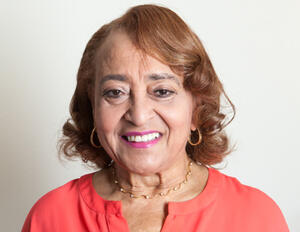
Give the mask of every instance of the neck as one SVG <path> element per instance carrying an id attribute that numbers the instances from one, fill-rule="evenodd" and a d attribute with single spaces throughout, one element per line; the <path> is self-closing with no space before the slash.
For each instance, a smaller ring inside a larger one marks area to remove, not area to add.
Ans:
<path id="1" fill-rule="evenodd" d="M 154 173 L 147 175 L 142 175 L 125 170 L 117 165 L 115 165 L 114 173 L 114 177 L 117 182 L 118 188 L 122 188 L 122 191 L 132 197 L 144 196 L 145 198 L 152 197 L 159 194 L 164 195 L 169 194 L 173 190 L 177 191 L 189 180 L 190 170 L 190 160 L 186 155 L 181 159 L 175 161 L 171 166 L 164 170 Z"/>

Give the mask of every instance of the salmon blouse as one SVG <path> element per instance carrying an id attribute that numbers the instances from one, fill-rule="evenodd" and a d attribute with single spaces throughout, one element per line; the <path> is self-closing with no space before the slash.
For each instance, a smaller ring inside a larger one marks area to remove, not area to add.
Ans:
<path id="1" fill-rule="evenodd" d="M 235 178 L 223 174 L 215 169 L 209 168 L 209 177 L 205 188 L 199 195 L 190 200 L 182 202 L 168 202 L 168 211 L 161 232 L 254 232 L 288 232 L 289 230 L 286 222 L 279 208 L 273 200 L 265 194 L 259 190 L 242 184 Z M 78 179 L 73 180 L 60 187 L 51 191 L 39 199 L 29 212 L 22 229 L 23 232 L 129 232 L 128 224 L 122 214 L 122 205 L 121 201 L 109 201 L 104 199 L 98 195 L 92 183 L 93 172 L 85 175 Z"/>

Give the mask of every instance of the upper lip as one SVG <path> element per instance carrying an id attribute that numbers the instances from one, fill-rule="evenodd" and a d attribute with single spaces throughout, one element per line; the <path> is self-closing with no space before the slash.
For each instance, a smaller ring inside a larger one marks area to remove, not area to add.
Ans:
<path id="1" fill-rule="evenodd" d="M 142 132 L 134 131 L 128 132 L 122 135 L 125 136 L 136 136 L 140 135 L 140 136 L 153 133 L 159 133 L 161 134 L 159 131 L 151 130 L 147 131 L 140 131 Z"/>

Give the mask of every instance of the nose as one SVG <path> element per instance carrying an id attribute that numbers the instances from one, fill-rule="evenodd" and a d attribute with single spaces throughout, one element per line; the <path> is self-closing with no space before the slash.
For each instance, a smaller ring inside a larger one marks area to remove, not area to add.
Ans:
<path id="1" fill-rule="evenodd" d="M 124 116 L 126 120 L 135 125 L 136 126 L 142 126 L 146 124 L 149 120 L 153 118 L 155 114 L 154 105 L 151 101 L 152 100 L 148 98 L 142 94 L 137 94 L 139 95 L 132 96 L 129 105 L 128 109 Z"/>

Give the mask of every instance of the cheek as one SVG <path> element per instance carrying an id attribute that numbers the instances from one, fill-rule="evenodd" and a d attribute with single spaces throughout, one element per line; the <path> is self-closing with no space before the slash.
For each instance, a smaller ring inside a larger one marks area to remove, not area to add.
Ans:
<path id="1" fill-rule="evenodd" d="M 103 134 L 109 133 L 114 126 L 115 122 L 115 118 L 111 117 L 109 117 L 109 114 L 105 113 L 102 112 L 104 111 L 99 110 L 97 115 L 96 116 L 96 125 L 100 133 L 105 133 Z"/>
<path id="2" fill-rule="evenodd" d="M 164 117 L 165 121 L 170 129 L 171 130 L 173 130 L 173 133 L 176 132 L 176 134 L 181 134 L 185 136 L 185 134 L 189 134 L 190 133 L 190 129 L 192 118 L 192 105 L 190 101 L 184 101 L 180 100 L 182 101 L 177 101 L 165 107 L 166 108 L 162 111 L 164 112 Z"/>
<path id="3" fill-rule="evenodd" d="M 99 104 L 94 116 L 95 118 L 95 123 L 100 135 L 101 134 L 107 136 L 110 134 L 114 133 L 114 132 L 118 126 L 123 114 L 121 109 L 116 107 L 115 108 L 109 107 L 107 107 L 103 104 Z"/>

